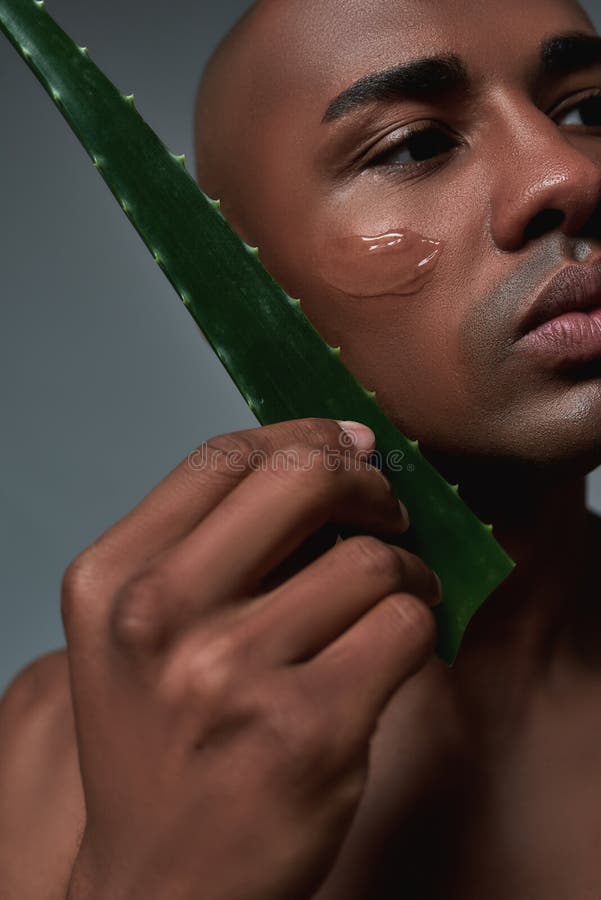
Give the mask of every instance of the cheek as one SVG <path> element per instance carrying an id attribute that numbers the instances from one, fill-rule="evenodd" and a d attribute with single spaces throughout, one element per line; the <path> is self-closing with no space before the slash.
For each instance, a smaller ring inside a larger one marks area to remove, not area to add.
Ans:
<path id="1" fill-rule="evenodd" d="M 310 274 L 301 297 L 302 309 L 330 345 L 341 347 L 342 360 L 367 389 L 376 391 L 378 403 L 407 434 L 434 428 L 446 418 L 450 403 L 444 397 L 446 390 L 458 391 L 460 386 L 456 367 L 459 357 L 455 347 L 459 325 L 459 310 L 448 302 L 448 294 L 440 287 L 448 283 L 448 266 L 454 254 L 448 252 L 447 241 L 436 235 L 424 234 L 397 211 L 366 213 L 363 207 L 362 214 L 353 216 L 350 228 L 348 215 L 313 228 L 307 270 Z"/>
<path id="2" fill-rule="evenodd" d="M 398 195 L 393 202 L 378 204 L 377 212 L 369 209 L 364 199 L 360 204 L 345 202 L 318 221 L 311 222 L 305 233 L 311 236 L 300 240 L 290 228 L 280 230 L 277 239 L 265 243 L 261 259 L 289 295 L 300 298 L 303 311 L 330 346 L 341 346 L 341 359 L 367 389 L 376 391 L 378 404 L 405 433 L 422 437 L 445 434 L 460 409 L 464 416 L 468 408 L 458 344 L 462 310 L 448 290 L 449 283 L 454 283 L 453 260 L 457 258 L 446 239 L 425 232 L 398 212 Z"/>
<path id="3" fill-rule="evenodd" d="M 350 298 L 328 297 L 328 310 L 324 312 L 324 296 L 315 298 L 315 304 L 304 304 L 305 312 L 328 342 L 341 348 L 341 359 L 367 389 L 376 391 L 377 402 L 398 427 L 410 436 L 433 440 L 447 434 L 450 422 L 464 419 L 470 407 L 466 391 L 467 375 L 461 370 L 458 325 L 449 309 L 445 310 L 438 295 L 425 290 L 414 296 L 410 307 L 393 298 L 379 298 L 369 304 Z"/>

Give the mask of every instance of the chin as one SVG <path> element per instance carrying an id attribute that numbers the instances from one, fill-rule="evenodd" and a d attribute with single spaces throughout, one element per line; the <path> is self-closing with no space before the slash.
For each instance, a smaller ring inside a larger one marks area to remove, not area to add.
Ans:
<path id="1" fill-rule="evenodd" d="M 574 476 L 585 475 L 601 465 L 601 378 L 596 378 L 585 382 L 572 383 L 557 396 L 537 405 L 524 420 L 522 426 L 515 431 L 520 440 L 515 452 L 527 462 L 531 462 L 550 472 L 570 474 Z"/>
<path id="2" fill-rule="evenodd" d="M 533 485 L 556 484 L 559 478 L 571 480 L 584 477 L 601 465 L 601 422 L 556 421 L 551 428 L 549 422 L 542 423 L 539 429 L 532 421 L 527 429 L 516 427 L 504 442 L 499 433 L 496 441 L 493 428 L 488 432 L 486 445 L 465 440 L 462 446 L 435 446 L 420 440 L 420 451 L 450 483 L 468 481 L 475 483 L 496 480 L 499 485 L 515 486 L 519 483 Z"/>

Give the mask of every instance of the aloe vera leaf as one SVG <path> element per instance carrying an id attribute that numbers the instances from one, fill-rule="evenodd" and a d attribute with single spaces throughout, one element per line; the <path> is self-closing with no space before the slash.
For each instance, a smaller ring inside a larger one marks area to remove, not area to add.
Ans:
<path id="1" fill-rule="evenodd" d="M 133 95 L 123 96 L 92 61 L 86 48 L 79 47 L 46 12 L 43 0 L 0 0 L 0 28 L 36 75 L 93 160 L 103 178 L 214 349 L 261 425 L 311 416 L 362 421 L 373 429 L 394 490 L 409 508 L 411 527 L 398 543 L 422 557 L 441 577 L 445 602 L 437 609 L 438 653 L 449 664 L 453 663 L 468 621 L 490 593 L 510 574 L 515 564 L 492 536 L 492 525 L 482 523 L 459 497 L 457 485 L 449 485 L 420 452 L 418 443 L 401 434 L 375 402 L 375 393 L 365 389 L 341 362 L 340 349 L 329 347 L 301 310 L 300 300 L 288 296 L 260 263 L 258 249 L 246 246 L 219 211 L 219 202 L 205 196 L 185 167 L 185 159 L 170 152 L 136 111 Z"/>

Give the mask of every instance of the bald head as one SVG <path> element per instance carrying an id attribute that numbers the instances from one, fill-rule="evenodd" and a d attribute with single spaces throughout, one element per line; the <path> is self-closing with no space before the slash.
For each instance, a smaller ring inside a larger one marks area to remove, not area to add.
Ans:
<path id="1" fill-rule="evenodd" d="M 249 208 L 253 204 L 249 186 L 249 174 L 257 164 L 252 135 L 269 104 L 269 87 L 277 64 L 272 39 L 276 19 L 275 6 L 284 4 L 284 0 L 259 0 L 249 7 L 218 44 L 202 74 L 196 96 L 194 119 L 197 182 L 206 194 L 222 202 L 223 211 L 240 232 L 252 242 L 248 233 L 251 228 Z"/>
<path id="2" fill-rule="evenodd" d="M 355 9 L 355 19 L 361 18 L 358 0 L 257 0 L 246 11 L 219 43 L 203 72 L 196 95 L 195 112 L 196 172 L 198 183 L 206 194 L 221 201 L 224 214 L 249 243 L 257 243 L 252 234 L 257 213 L 257 200 L 262 203 L 270 182 L 266 150 L 266 133 L 278 127 L 277 118 L 282 111 L 298 109 L 301 91 L 306 92 L 314 77 L 320 78 L 324 34 L 331 33 L 329 43 L 336 40 L 337 28 L 327 23 L 333 9 L 343 16 Z M 330 45 L 325 56 L 332 54 Z"/>
<path id="3" fill-rule="evenodd" d="M 220 138 L 226 130 L 225 126 L 229 117 L 225 115 L 226 110 L 234 111 L 226 104 L 235 99 L 230 76 L 232 66 L 238 67 L 238 61 L 245 50 L 245 44 L 257 3 L 254 3 L 238 20 L 220 42 L 210 58 L 202 74 L 196 95 L 195 114 L 196 166 L 197 177 L 200 185 L 207 194 L 216 197 L 221 194 L 223 179 L 221 168 L 223 149 Z M 238 90 L 244 88 L 239 84 Z"/>

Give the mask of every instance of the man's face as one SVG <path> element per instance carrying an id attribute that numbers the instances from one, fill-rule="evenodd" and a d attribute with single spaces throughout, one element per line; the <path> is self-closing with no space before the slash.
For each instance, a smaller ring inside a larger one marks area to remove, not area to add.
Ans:
<path id="1" fill-rule="evenodd" d="M 601 89 L 601 61 L 582 64 L 548 74 L 541 73 L 540 42 L 569 31 L 595 34 L 583 10 L 568 0 L 371 0 L 305 2 L 267 4 L 272 38 L 262 64 L 267 67 L 279 60 L 268 102 L 257 99 L 253 131 L 238 166 L 247 167 L 253 234 L 265 265 L 293 297 L 300 297 L 306 314 L 329 344 L 342 346 L 342 359 L 367 389 L 376 389 L 378 402 L 400 429 L 436 452 L 554 462 L 571 460 L 588 469 L 601 462 L 601 378 L 566 365 L 560 354 L 550 360 L 528 356 L 516 350 L 520 320 L 545 283 L 563 266 L 601 257 L 601 101 L 589 98 Z M 392 91 L 322 121 L 332 99 L 361 78 L 427 57 L 451 54 L 461 57 L 470 78 L 469 88 L 423 97 L 396 96 Z M 370 255 L 362 238 L 390 232 L 406 235 L 405 245 Z M 416 249 L 438 248 L 438 255 L 411 290 L 410 279 L 421 256 Z M 407 132 L 426 129 L 425 134 L 407 141 Z"/>

